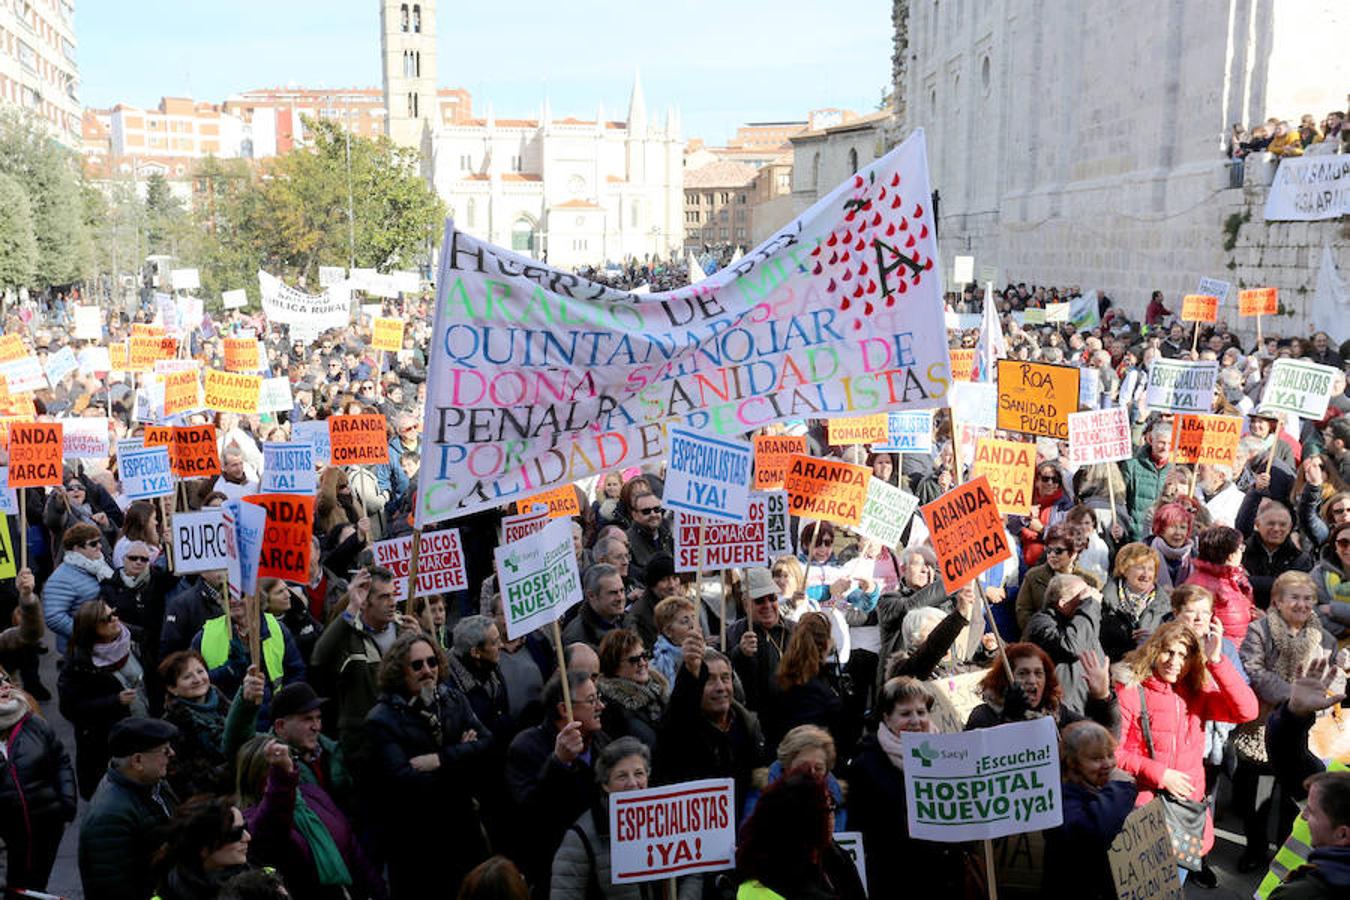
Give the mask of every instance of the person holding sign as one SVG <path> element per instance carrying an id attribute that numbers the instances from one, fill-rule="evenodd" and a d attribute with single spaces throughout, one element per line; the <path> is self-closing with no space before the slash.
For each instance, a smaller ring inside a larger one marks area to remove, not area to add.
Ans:
<path id="1" fill-rule="evenodd" d="M 259 709 L 260 721 L 268 721 L 268 710 L 273 693 L 284 685 L 294 683 L 304 678 L 306 667 L 292 635 L 271 612 L 259 609 L 253 622 L 249 617 L 250 604 L 242 597 L 229 596 L 228 615 L 220 615 L 207 619 L 192 639 L 191 647 L 203 657 L 212 683 L 226 696 L 232 697 L 238 692 L 251 666 L 250 642 L 252 629 L 258 629 L 259 664 L 264 682 L 264 697 Z"/>
<path id="2" fill-rule="evenodd" d="M 1082 716 L 1067 708 L 1062 701 L 1063 692 L 1057 676 L 1054 662 L 1044 650 L 1032 643 L 1007 644 L 991 663 L 988 673 L 981 683 L 985 700 L 971 711 L 966 724 L 966 730 L 989 727 L 1041 716 L 1051 717 L 1061 729 L 1085 718 L 1095 721 L 1114 733 L 1119 730 L 1120 714 L 1116 695 L 1111 689 L 1107 663 L 1095 654 L 1085 654 L 1079 658 L 1088 690 Z"/>

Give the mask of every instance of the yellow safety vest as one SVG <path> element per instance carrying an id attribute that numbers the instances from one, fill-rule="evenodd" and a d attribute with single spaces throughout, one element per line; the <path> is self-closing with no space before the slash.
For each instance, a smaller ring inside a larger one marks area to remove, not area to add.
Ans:
<path id="1" fill-rule="evenodd" d="M 202 631 L 201 653 L 209 670 L 219 667 L 229 660 L 230 644 L 233 636 L 229 616 L 222 615 L 205 621 Z M 268 634 L 261 644 L 261 654 L 266 674 L 272 683 L 274 690 L 280 686 L 284 673 L 285 644 L 280 623 L 271 613 L 264 613 Z"/>
<path id="2" fill-rule="evenodd" d="M 742 883 L 738 888 L 735 900 L 784 900 L 783 896 L 766 887 L 756 879 Z"/>
<path id="3" fill-rule="evenodd" d="M 1291 833 L 1273 859 L 1267 874 L 1259 885 L 1255 895 L 1260 900 L 1266 900 L 1276 887 L 1284 883 L 1292 872 L 1306 863 L 1311 850 L 1309 826 L 1301 811 L 1294 821 Z M 1328 771 L 1343 771 L 1350 770 L 1350 765 L 1334 760 L 1328 766 Z"/>

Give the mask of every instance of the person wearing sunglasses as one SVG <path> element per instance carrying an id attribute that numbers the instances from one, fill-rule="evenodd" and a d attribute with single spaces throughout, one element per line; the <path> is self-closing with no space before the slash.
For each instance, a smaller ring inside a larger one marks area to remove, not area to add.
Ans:
<path id="1" fill-rule="evenodd" d="M 633 522 L 626 531 L 629 541 L 630 565 L 630 576 L 639 583 L 644 582 L 646 568 L 654 556 L 662 554 L 674 557 L 673 536 L 669 522 L 663 514 L 661 499 L 653 493 L 634 500 L 632 508 Z"/>
<path id="2" fill-rule="evenodd" d="M 1048 527 L 1044 533 L 1044 561 L 1028 569 L 1017 596 L 1015 613 L 1019 630 L 1024 630 L 1032 616 L 1045 607 L 1049 583 L 1054 576 L 1062 574 L 1072 574 L 1080 576 L 1094 589 L 1101 589 L 1101 582 L 1078 566 L 1078 559 L 1081 549 L 1080 540 L 1070 528 L 1063 524 Z"/>
<path id="3" fill-rule="evenodd" d="M 430 638 L 417 632 L 399 636 L 381 662 L 378 673 L 379 699 L 365 720 L 371 752 L 367 797 L 376 821 L 382 823 L 392 896 L 419 896 L 431 883 L 443 887 L 446 896 L 454 896 L 464 875 L 488 856 L 475 800 L 479 775 L 492 750 L 493 736 L 474 713 L 467 698 L 447 682 L 447 658 Z M 415 814 L 418 809 L 435 811 L 428 815 Z"/>
<path id="4" fill-rule="evenodd" d="M 652 656 L 635 630 L 623 628 L 608 633 L 601 642 L 599 652 L 601 671 L 598 687 L 605 704 L 601 719 L 604 732 L 612 738 L 634 736 L 648 747 L 655 746 L 660 721 L 665 709 L 669 686 L 664 676 L 651 667 Z"/>
<path id="5" fill-rule="evenodd" d="M 1333 526 L 1311 573 L 1317 588 L 1317 612 L 1322 625 L 1330 634 L 1339 639 L 1350 633 L 1350 521 Z"/>
<path id="6" fill-rule="evenodd" d="M 43 605 L 46 624 L 56 637 L 57 653 L 64 653 L 73 631 L 75 611 L 84 603 L 100 596 L 101 584 L 113 576 L 113 570 L 105 560 L 103 536 L 97 526 L 82 522 L 67 529 L 62 540 L 64 554 L 60 564 L 47 580 L 43 589 Z"/>
<path id="7" fill-rule="evenodd" d="M 200 796 L 184 802 L 166 830 L 164 847 L 157 856 L 158 888 L 152 900 L 214 900 L 227 880 L 252 868 L 248 862 L 249 848 L 252 838 L 241 810 L 227 797 Z"/>
<path id="8" fill-rule="evenodd" d="M 95 508 L 94 499 L 83 480 L 72 469 L 66 469 L 62 485 L 54 488 L 47 494 L 43 510 L 42 521 L 51 538 L 51 542 L 56 548 L 54 561 L 59 564 L 64 556 L 65 549 L 62 545 L 62 537 L 72 527 L 78 524 L 87 524 L 95 527 L 104 543 L 104 556 L 109 555 L 121 518 L 116 524 L 110 520 L 108 514 Z M 99 493 L 106 497 L 106 493 L 99 488 Z"/>
<path id="9" fill-rule="evenodd" d="M 1033 500 L 1031 516 L 1016 520 L 1024 522 L 1020 530 L 1015 529 L 1022 551 L 1022 558 L 1028 568 L 1043 562 L 1045 543 L 1044 533 L 1052 518 L 1057 519 L 1072 506 L 1060 467 L 1053 461 L 1045 461 L 1036 466 L 1033 488 Z"/>

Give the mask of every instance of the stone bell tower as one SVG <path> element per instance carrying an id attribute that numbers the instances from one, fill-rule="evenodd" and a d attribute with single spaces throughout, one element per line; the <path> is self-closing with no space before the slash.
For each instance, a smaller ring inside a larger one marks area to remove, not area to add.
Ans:
<path id="1" fill-rule="evenodd" d="M 381 43 L 384 99 L 387 132 L 394 144 L 421 149 L 425 133 L 437 126 L 438 109 L 435 42 L 436 0 L 381 0 Z"/>

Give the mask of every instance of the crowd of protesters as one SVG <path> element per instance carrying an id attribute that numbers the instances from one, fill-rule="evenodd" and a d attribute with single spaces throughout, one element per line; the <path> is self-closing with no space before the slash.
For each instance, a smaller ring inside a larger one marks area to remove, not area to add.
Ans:
<path id="1" fill-rule="evenodd" d="M 1062 443 L 1038 440 L 1033 513 L 1005 521 L 1017 557 L 949 596 L 918 518 L 892 548 L 820 522 L 792 520 L 794 552 L 759 568 L 709 573 L 703 583 L 676 572 L 661 470 L 611 472 L 577 486 L 582 512 L 573 525 L 584 599 L 562 622 L 564 672 L 546 629 L 510 640 L 490 563 L 504 509 L 459 518 L 469 590 L 396 604 L 392 572 L 373 564 L 372 543 L 406 533 L 420 462 L 429 300 L 386 301 L 383 312 L 408 322 L 402 351 L 373 353 L 365 321 L 304 343 L 237 311 L 194 332 L 185 353 L 219 367 L 222 337 L 251 331 L 264 343 L 267 369 L 290 379 L 295 407 L 273 415 L 195 414 L 217 426 L 222 475 L 186 482 L 180 509 L 199 509 L 257 492 L 264 441 L 288 440 L 295 422 L 373 411 L 388 418 L 389 464 L 324 468 L 319 474 L 311 570 L 304 584 L 262 579 L 256 617 L 225 590 L 224 572 L 177 577 L 167 559 L 168 527 L 156 505 L 123 497 L 115 460 L 69 460 L 60 486 L 22 492 L 27 531 L 10 515 L 11 546 L 26 544 L 26 567 L 0 586 L 0 610 L 13 625 L 0 636 L 3 838 L 9 888 L 45 889 L 65 829 L 79 828 L 79 871 L 87 900 L 164 898 L 647 897 L 666 887 L 610 884 L 609 795 L 702 777 L 735 779 L 739 833 L 735 871 L 678 880 L 679 897 L 864 897 L 861 879 L 832 833 L 863 834 L 869 896 L 983 895 L 978 847 L 911 839 L 907 830 L 901 735 L 1051 718 L 1061 731 L 1065 824 L 1045 835 L 1045 895 L 1114 897 L 1105 852 L 1130 810 L 1161 794 L 1193 809 L 1177 875 L 1211 887 L 1215 785 L 1226 777 L 1246 836 L 1243 871 L 1271 870 L 1262 897 L 1335 897 L 1350 891 L 1350 773 L 1319 773 L 1314 727 L 1348 728 L 1339 705 L 1350 660 L 1350 401 L 1340 376 L 1324 420 L 1294 424 L 1257 406 L 1271 360 L 1294 355 L 1345 370 L 1345 360 L 1326 334 L 1245 344 L 1220 324 L 1193 338 L 1155 293 L 1144 323 L 1130 321 L 1099 294 L 1100 326 L 1020 325 L 1010 313 L 1076 297 L 1078 289 L 1011 286 L 998 298 L 1010 356 L 1099 370 L 1097 404 L 1128 408 L 1138 450 L 1128 462 L 1073 469 Z M 1215 359 L 1222 365 L 1213 411 L 1245 419 L 1237 463 L 1191 469 L 1171 461 L 1171 417 L 1147 409 L 1143 375 L 1154 357 Z M 772 427 L 806 437 L 811 454 L 849 459 L 927 503 L 962 480 L 971 448 L 940 409 L 932 454 L 893 455 L 830 445 L 821 420 Z M 34 398 L 39 416 L 108 416 L 115 437 L 136 436 L 136 392 L 128 378 L 74 374 Z M 43 359 L 72 341 L 64 312 L 28 306 L 5 322 Z M 942 684 L 974 672 L 979 695 L 963 707 Z M 66 747 L 46 721 L 54 702 L 75 731 Z M 661 273 L 631 270 L 611 282 L 664 284 Z M 56 684 L 42 683 L 44 652 L 60 655 Z M 106 338 L 125 337 L 132 322 L 113 313 Z M 1270 801 L 1256 802 L 1263 774 L 1280 785 Z M 952 332 L 953 346 L 974 346 L 979 331 Z"/>

